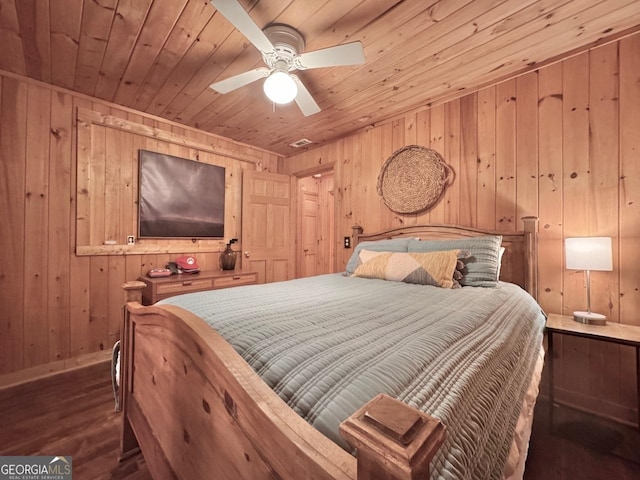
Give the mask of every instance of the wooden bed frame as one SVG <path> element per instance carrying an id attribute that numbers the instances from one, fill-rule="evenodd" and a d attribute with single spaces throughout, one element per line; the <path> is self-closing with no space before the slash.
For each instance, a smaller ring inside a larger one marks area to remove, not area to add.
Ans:
<path id="1" fill-rule="evenodd" d="M 168 305 L 143 307 L 140 303 L 142 282 L 129 282 L 123 285 L 127 300 L 122 344 L 122 386 L 123 426 L 121 444 L 123 460 L 141 449 L 153 478 L 288 479 L 338 479 L 379 480 L 428 478 L 430 462 L 445 438 L 445 428 L 438 420 L 385 395 L 375 397 L 340 425 L 340 433 L 357 451 L 357 459 L 318 432 L 286 405 L 219 334 L 198 317 L 178 307 Z M 521 285 L 536 299 L 537 293 L 537 277 L 536 217 L 524 217 L 524 232 L 510 234 L 462 227 L 434 225 L 397 228 L 374 234 L 363 234 L 361 227 L 354 227 L 354 247 L 359 241 L 399 237 L 440 238 L 457 238 L 500 233 L 506 250 L 502 260 L 501 279 Z"/>

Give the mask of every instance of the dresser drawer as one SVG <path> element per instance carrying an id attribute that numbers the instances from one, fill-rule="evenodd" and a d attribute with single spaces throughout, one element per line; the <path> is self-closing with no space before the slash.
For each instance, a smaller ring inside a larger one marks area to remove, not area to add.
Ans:
<path id="1" fill-rule="evenodd" d="M 176 294 L 185 293 L 202 290 L 206 290 L 214 288 L 213 284 L 214 278 L 196 279 L 190 279 L 186 278 L 179 282 L 175 282 L 163 284 L 157 286 L 156 294 L 159 295 Z"/>
<path id="2" fill-rule="evenodd" d="M 224 271 L 220 270 L 210 271 L 202 271 L 196 274 L 183 274 L 178 276 L 150 278 L 150 277 L 140 277 L 139 280 L 145 282 L 146 286 L 142 292 L 142 300 L 145 305 L 149 305 L 173 296 L 188 293 L 227 288 L 238 286 L 258 283 L 258 274 L 254 271 L 244 271 L 240 269 L 236 271 Z"/>
<path id="3" fill-rule="evenodd" d="M 217 289 L 257 283 L 257 273 L 249 273 L 247 274 L 241 274 L 219 277 L 213 279 L 213 288 Z"/>

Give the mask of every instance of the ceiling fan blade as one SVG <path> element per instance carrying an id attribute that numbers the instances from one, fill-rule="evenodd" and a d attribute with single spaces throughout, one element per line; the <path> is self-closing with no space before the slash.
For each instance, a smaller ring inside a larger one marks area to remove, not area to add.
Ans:
<path id="1" fill-rule="evenodd" d="M 301 70 L 325 67 L 340 66 L 363 64 L 365 60 L 363 48 L 360 41 L 350 43 L 304 53 L 295 58 L 294 65 Z"/>
<path id="2" fill-rule="evenodd" d="M 211 84 L 210 88 L 222 94 L 225 94 L 262 78 L 267 77 L 270 73 L 270 69 L 266 67 L 261 67 L 256 69 L 245 72 Z"/>
<path id="3" fill-rule="evenodd" d="M 313 98 L 310 93 L 301 81 L 298 76 L 294 74 L 290 74 L 296 83 L 298 87 L 298 92 L 295 101 L 302 112 L 304 116 L 309 116 L 322 111 L 318 105 Z"/>
<path id="4" fill-rule="evenodd" d="M 275 48 L 268 38 L 239 3 L 237 0 L 211 0 L 211 4 L 232 24 L 259 50 L 264 54 L 275 53 Z"/>

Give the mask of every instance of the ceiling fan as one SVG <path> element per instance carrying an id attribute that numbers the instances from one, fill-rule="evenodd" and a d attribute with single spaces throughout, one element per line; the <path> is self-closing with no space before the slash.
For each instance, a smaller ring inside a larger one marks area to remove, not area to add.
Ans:
<path id="1" fill-rule="evenodd" d="M 305 116 L 309 116 L 319 112 L 320 108 L 300 79 L 293 71 L 327 67 L 363 64 L 365 60 L 362 45 L 359 41 L 304 53 L 304 40 L 301 34 L 291 26 L 275 24 L 261 30 L 237 0 L 211 0 L 212 5 L 241 33 L 260 51 L 266 66 L 254 69 L 211 84 L 210 88 L 222 94 L 230 92 L 265 77 L 263 88 L 267 97 L 275 103 L 286 104 L 294 100 Z"/>

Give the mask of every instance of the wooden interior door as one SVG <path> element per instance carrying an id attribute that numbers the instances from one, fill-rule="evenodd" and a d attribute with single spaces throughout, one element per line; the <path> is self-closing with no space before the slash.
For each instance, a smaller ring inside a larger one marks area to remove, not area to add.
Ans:
<path id="1" fill-rule="evenodd" d="M 319 227 L 318 270 L 318 274 L 327 273 L 332 273 L 336 271 L 336 258 L 335 249 L 336 245 L 335 230 L 334 176 L 331 171 L 329 174 L 323 174 L 320 181 L 319 190 L 319 206 L 318 215 L 319 219 L 318 223 Z"/>
<path id="2" fill-rule="evenodd" d="M 242 260 L 243 268 L 258 272 L 258 283 L 266 283 L 285 280 L 293 278 L 295 269 L 294 252 L 294 235 L 291 192 L 295 191 L 292 187 L 292 177 L 280 174 L 245 170 L 243 174 L 242 219 Z"/>
<path id="3" fill-rule="evenodd" d="M 299 270 L 297 276 L 302 277 L 314 276 L 318 274 L 318 270 L 319 230 L 319 201 L 318 186 L 319 182 L 312 177 L 299 180 L 300 236 L 300 240 L 298 250 L 298 260 Z"/>
<path id="4" fill-rule="evenodd" d="M 335 225 L 333 183 L 333 176 L 330 172 L 318 177 L 312 176 L 298 179 L 298 225 L 296 255 L 298 269 L 295 274 L 299 277 L 304 277 L 335 272 Z"/>

